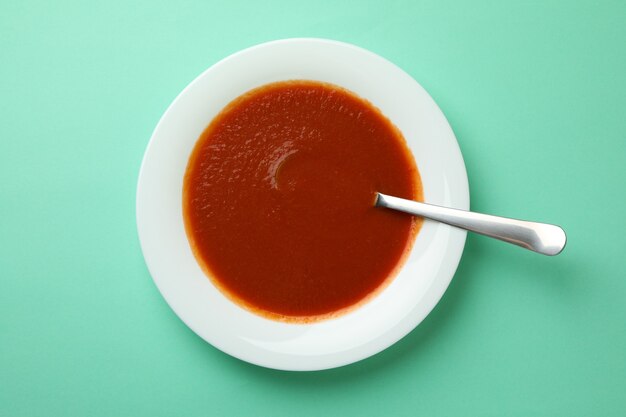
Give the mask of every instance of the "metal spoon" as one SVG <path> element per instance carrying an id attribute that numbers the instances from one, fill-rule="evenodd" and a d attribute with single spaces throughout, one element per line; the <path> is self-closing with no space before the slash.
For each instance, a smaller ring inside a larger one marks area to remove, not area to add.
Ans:
<path id="1" fill-rule="evenodd" d="M 562 228 L 555 225 L 525 221 L 477 213 L 433 205 L 377 193 L 375 206 L 396 210 L 423 217 L 508 242 L 539 253 L 552 256 L 557 255 L 562 251 L 566 244 L 566 234 Z"/>

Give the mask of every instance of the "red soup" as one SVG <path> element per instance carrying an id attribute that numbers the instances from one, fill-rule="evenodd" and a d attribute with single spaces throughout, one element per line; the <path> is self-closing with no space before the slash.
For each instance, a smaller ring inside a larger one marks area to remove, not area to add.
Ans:
<path id="1" fill-rule="evenodd" d="M 187 235 L 196 258 L 216 286 L 236 303 L 258 314 L 278 320 L 305 322 L 336 316 L 368 300 L 388 283 L 407 254 L 422 222 L 410 216 L 373 206 L 376 191 L 410 199 L 422 200 L 422 188 L 416 165 L 399 130 L 367 101 L 340 87 L 313 81 L 287 81 L 265 85 L 236 98 L 214 119 L 200 137 L 190 158 L 184 180 L 183 211 Z"/>

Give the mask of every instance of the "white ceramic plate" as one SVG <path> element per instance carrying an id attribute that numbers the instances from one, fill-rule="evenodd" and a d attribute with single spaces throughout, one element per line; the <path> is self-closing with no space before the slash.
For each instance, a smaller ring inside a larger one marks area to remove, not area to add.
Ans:
<path id="1" fill-rule="evenodd" d="M 138 232 L 145 260 L 156 285 L 173 310 L 198 335 L 220 350 L 245 361 L 266 367 L 287 370 L 318 370 L 342 366 L 371 356 L 395 343 L 418 325 L 438 302 L 449 284 L 460 260 L 466 237 L 465 232 L 434 222 L 426 221 L 404 266 L 394 280 L 373 300 L 352 312 L 335 319 L 309 324 L 291 324 L 273 321 L 253 314 L 231 302 L 206 277 L 194 258 L 185 233 L 182 214 L 182 184 L 188 158 L 198 137 L 217 113 L 234 98 L 255 87 L 274 81 L 294 79 L 320 80 L 342 86 L 367 99 L 381 110 L 403 133 L 414 155 L 421 174 L 426 202 L 469 210 L 469 190 L 464 163 L 453 132 L 437 105 L 419 84 L 401 69 L 383 58 L 368 51 L 348 44 L 323 39 L 288 39 L 261 44 L 234 54 L 212 66 L 191 83 L 172 103 L 156 126 L 144 157 L 139 177 L 136 202 Z"/>

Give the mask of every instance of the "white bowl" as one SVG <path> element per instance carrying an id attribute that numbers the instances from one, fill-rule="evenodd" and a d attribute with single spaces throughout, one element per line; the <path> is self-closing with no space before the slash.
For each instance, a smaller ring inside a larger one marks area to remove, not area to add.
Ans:
<path id="1" fill-rule="evenodd" d="M 182 215 L 182 192 L 183 178 L 189 156 L 198 137 L 217 113 L 234 98 L 255 87 L 280 80 L 305 79 L 324 81 L 345 87 L 374 104 L 401 130 L 413 153 L 422 179 L 425 202 L 469 210 L 469 190 L 463 159 L 454 135 L 442 112 L 421 86 L 405 72 L 385 59 L 366 50 L 345 43 L 319 39 L 287 39 L 257 45 L 234 54 L 212 66 L 185 88 L 169 107 L 157 125 L 145 153 L 139 177 L 136 202 L 138 232 L 145 260 L 156 285 L 173 310 L 195 333 L 220 350 L 245 361 L 270 368 L 289 370 L 318 370 L 342 366 L 371 356 L 395 343 L 418 325 L 438 302 L 451 281 L 463 251 L 466 232 L 428 220 L 423 224 L 410 254 L 397 276 L 382 292 L 363 306 L 335 319 L 309 324 L 295 324 L 273 321 L 254 314 L 233 303 L 216 288 L 198 265 L 187 240 Z"/>

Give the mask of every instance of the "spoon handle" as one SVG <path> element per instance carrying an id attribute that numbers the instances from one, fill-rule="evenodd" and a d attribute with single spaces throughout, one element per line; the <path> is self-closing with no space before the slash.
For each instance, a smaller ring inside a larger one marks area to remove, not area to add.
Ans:
<path id="1" fill-rule="evenodd" d="M 414 215 L 423 217 L 508 242 L 539 253 L 552 256 L 559 254 L 566 245 L 566 234 L 561 227 L 549 224 L 525 221 L 477 213 L 422 203 L 378 193 L 375 205 L 408 213 Z"/>

